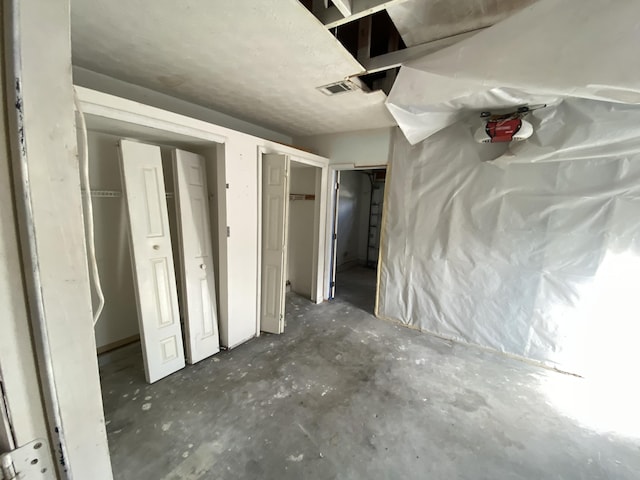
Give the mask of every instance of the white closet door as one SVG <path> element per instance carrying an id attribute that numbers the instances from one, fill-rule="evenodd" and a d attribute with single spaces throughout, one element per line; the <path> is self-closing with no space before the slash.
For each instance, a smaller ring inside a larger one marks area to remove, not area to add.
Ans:
<path id="1" fill-rule="evenodd" d="M 180 247 L 181 269 L 183 292 L 183 303 L 187 352 L 187 360 L 191 365 L 220 351 L 219 341 L 214 272 L 211 241 L 205 159 L 195 154 L 174 149 L 173 157 L 175 193 L 177 204 L 177 225 Z"/>
<path id="2" fill-rule="evenodd" d="M 288 178 L 289 160 L 286 155 L 266 154 L 263 157 L 262 222 L 262 251 L 261 296 L 261 330 L 270 333 L 282 333 L 284 329 L 285 301 L 286 243 L 288 208 Z"/>
<path id="3" fill-rule="evenodd" d="M 148 382 L 152 383 L 184 367 L 185 363 L 170 234 L 160 148 L 156 146 L 121 140 L 120 149 L 121 171 L 128 214 L 135 287 L 146 377 Z"/>

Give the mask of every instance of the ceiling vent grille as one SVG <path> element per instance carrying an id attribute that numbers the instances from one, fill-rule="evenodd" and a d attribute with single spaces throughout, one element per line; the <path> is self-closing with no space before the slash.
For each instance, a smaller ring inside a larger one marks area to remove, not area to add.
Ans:
<path id="1" fill-rule="evenodd" d="M 321 92 L 327 95 L 334 95 L 352 91 L 358 90 L 359 88 L 355 83 L 349 80 L 345 80 L 318 87 L 317 87 Z"/>

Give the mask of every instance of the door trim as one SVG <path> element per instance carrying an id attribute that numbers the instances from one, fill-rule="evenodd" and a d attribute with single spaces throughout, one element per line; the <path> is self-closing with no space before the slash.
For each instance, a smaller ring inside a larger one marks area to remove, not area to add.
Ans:
<path id="1" fill-rule="evenodd" d="M 334 221 L 337 234 L 337 219 L 335 219 L 337 212 L 336 208 L 337 196 L 333 197 L 337 180 L 338 172 L 345 171 L 372 170 L 376 170 L 383 169 L 387 171 L 387 178 L 389 178 L 390 168 L 390 164 L 373 165 L 337 164 L 328 166 L 328 175 L 331 180 L 325 188 L 327 207 L 325 211 L 326 215 L 326 225 L 328 226 L 326 230 L 324 258 L 325 264 L 325 274 L 323 278 L 323 293 L 325 300 L 331 300 L 331 285 L 332 277 L 334 272 L 331 243 L 334 232 Z M 378 263 L 377 271 L 376 304 L 378 295 L 377 292 L 379 285 L 380 260 Z M 387 187 L 385 183 L 385 190 L 383 194 L 386 202 Z"/>
<path id="2" fill-rule="evenodd" d="M 311 301 L 317 304 L 321 303 L 326 299 L 324 286 L 327 267 L 325 256 L 327 237 L 327 232 L 331 230 L 328 222 L 327 209 L 329 205 L 327 189 L 330 182 L 330 166 L 326 163 L 317 160 L 313 158 L 295 154 L 288 150 L 262 146 L 258 146 L 257 150 L 258 190 L 257 198 L 258 202 L 258 231 L 257 235 L 258 243 L 258 253 L 257 257 L 258 267 L 258 274 L 257 278 L 258 286 L 258 292 L 256 334 L 260 334 L 261 285 L 262 277 L 262 166 L 262 155 L 270 153 L 288 155 L 290 161 L 320 168 L 320 175 L 316 185 L 316 206 L 314 214 L 314 233 L 313 258 L 314 258 Z"/>

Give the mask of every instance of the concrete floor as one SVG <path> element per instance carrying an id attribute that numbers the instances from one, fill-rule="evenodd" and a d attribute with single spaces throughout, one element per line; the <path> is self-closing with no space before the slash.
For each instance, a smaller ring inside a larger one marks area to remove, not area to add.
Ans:
<path id="1" fill-rule="evenodd" d="M 374 313 L 377 279 L 377 272 L 374 268 L 356 267 L 343 271 L 336 272 L 336 300 L 351 304 L 354 308 L 359 309 L 372 314 Z"/>
<path id="2" fill-rule="evenodd" d="M 101 371 L 106 420 L 115 479 L 191 480 L 210 479 L 640 479 L 640 444 L 638 439 L 611 433 L 598 433 L 554 405 L 545 386 L 551 384 L 579 390 L 584 380 L 546 370 L 479 349 L 457 345 L 377 319 L 366 311 L 372 304 L 369 294 L 357 294 L 357 284 L 371 286 L 371 277 L 360 269 L 342 273 L 338 300 L 317 306 L 296 295 L 288 296 L 286 333 L 280 336 L 266 335 L 185 369 L 153 385 L 145 384 L 139 345 L 130 346 L 101 359 Z"/>

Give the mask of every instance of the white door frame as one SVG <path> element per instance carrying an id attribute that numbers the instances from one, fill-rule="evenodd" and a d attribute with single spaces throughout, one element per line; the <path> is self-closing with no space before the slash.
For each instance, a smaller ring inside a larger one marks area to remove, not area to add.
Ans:
<path id="1" fill-rule="evenodd" d="M 312 294 L 311 301 L 317 304 L 321 303 L 325 300 L 324 281 L 326 270 L 325 256 L 327 228 L 326 220 L 327 198 L 327 186 L 330 168 L 328 164 L 309 157 L 302 156 L 283 149 L 259 147 L 257 152 L 258 172 L 258 212 L 262 212 L 262 155 L 268 153 L 283 154 L 289 156 L 290 161 L 320 168 L 322 173 L 316 179 L 316 198 L 314 216 L 314 233 L 312 283 Z M 258 250 L 258 295 L 261 299 L 261 281 L 262 275 L 261 262 L 262 216 L 260 213 L 259 218 L 258 239 L 260 240 Z M 260 330 L 260 302 L 258 301 L 257 330 L 258 334 Z"/>
<path id="2" fill-rule="evenodd" d="M 70 2 L 66 0 L 12 0 L 3 3 L 5 46 L 4 56 L 7 99 L 12 151 L 11 159 L 24 274 L 34 349 L 36 354 L 42 397 L 59 478 L 91 478 L 97 480 L 110 480 L 112 476 L 103 413 L 92 318 L 91 295 L 86 257 L 73 104 L 70 34 Z M 82 386 L 82 405 L 74 393 Z M 14 364 L 3 364 L 3 369 L 20 368 Z"/>
<path id="3" fill-rule="evenodd" d="M 325 272 L 322 282 L 322 288 L 324 299 L 327 300 L 331 298 L 331 286 L 333 269 L 332 246 L 334 229 L 334 225 L 337 226 L 337 220 L 335 217 L 337 214 L 335 207 L 338 200 L 337 196 L 333 196 L 338 175 L 337 172 L 346 171 L 371 170 L 389 170 L 389 164 L 367 165 L 343 164 L 336 164 L 328 166 L 328 180 L 325 192 L 326 205 L 325 214 L 326 215 L 325 224 L 327 226 L 325 234 L 325 248 L 324 252 Z M 378 262 L 378 270 L 380 266 L 380 262 Z"/>

